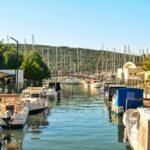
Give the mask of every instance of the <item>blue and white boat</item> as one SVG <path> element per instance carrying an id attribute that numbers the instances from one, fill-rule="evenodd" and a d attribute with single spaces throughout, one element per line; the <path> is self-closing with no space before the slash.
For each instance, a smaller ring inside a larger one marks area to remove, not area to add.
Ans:
<path id="1" fill-rule="evenodd" d="M 132 102 L 134 101 L 129 102 L 126 104 L 127 101 L 125 100 L 130 99 L 138 99 L 143 98 L 143 89 L 135 88 L 120 88 L 122 89 L 118 89 L 115 95 L 113 96 L 112 101 L 112 111 L 116 113 L 117 114 L 122 114 L 126 111 L 126 107 L 129 108 L 136 108 L 142 105 L 143 103 L 143 101 L 136 101 Z M 126 106 L 127 105 L 129 106 Z"/>
<path id="2" fill-rule="evenodd" d="M 118 89 L 123 88 L 127 88 L 127 86 L 125 85 L 114 85 L 110 84 L 107 91 L 106 90 L 105 96 L 105 100 L 109 102 L 112 102 L 112 98 L 114 94 L 115 94 Z"/>

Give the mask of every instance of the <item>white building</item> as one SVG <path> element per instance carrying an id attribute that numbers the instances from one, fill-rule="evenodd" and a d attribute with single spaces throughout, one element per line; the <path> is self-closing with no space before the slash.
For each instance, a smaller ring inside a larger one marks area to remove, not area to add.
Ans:
<path id="1" fill-rule="evenodd" d="M 119 68 L 117 71 L 117 78 L 120 82 L 120 80 L 124 80 L 126 82 L 129 80 L 140 80 L 140 77 L 136 75 L 141 72 L 142 72 L 142 67 L 141 66 L 137 66 L 133 63 L 132 62 L 128 62 L 124 64 L 123 68 Z"/>

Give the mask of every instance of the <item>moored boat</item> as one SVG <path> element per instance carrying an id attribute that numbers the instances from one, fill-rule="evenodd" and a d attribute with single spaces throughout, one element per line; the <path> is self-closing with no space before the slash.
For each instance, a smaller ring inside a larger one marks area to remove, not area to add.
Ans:
<path id="1" fill-rule="evenodd" d="M 134 150 L 150 150 L 150 117 L 150 107 L 140 107 L 142 108 L 133 109 L 129 109 L 124 113 L 123 118 L 123 122 L 125 127 L 124 138 L 125 140 L 129 139 L 128 140 L 131 146 Z"/>
<path id="2" fill-rule="evenodd" d="M 61 86 L 59 81 L 54 82 L 56 81 L 46 80 L 43 84 L 43 86 L 45 93 L 48 98 L 57 98 L 57 95 L 58 97 L 61 93 Z"/>
<path id="3" fill-rule="evenodd" d="M 131 98 L 138 99 L 143 98 L 143 89 L 133 88 L 120 88 L 122 89 L 118 89 L 115 95 L 113 96 L 112 101 L 112 111 L 116 113 L 117 114 L 123 114 L 125 112 L 126 108 L 126 100 L 129 99 L 133 99 Z M 129 107 L 131 108 L 136 107 L 140 104 L 139 103 L 141 104 L 141 102 L 137 101 L 137 102 L 131 104 L 133 105 Z M 129 102 L 128 105 L 130 105 Z"/>
<path id="4" fill-rule="evenodd" d="M 5 95 L 1 95 L 0 110 L 0 125 L 6 127 L 12 128 L 15 127 L 13 128 L 19 127 L 23 127 L 25 125 L 28 115 L 29 111 L 27 107 L 25 107 L 23 102 L 20 101 L 20 95 L 16 94 L 3 94 Z"/>
<path id="5" fill-rule="evenodd" d="M 124 85 L 114 85 L 110 84 L 108 87 L 108 89 L 105 94 L 105 100 L 107 100 L 109 102 L 113 101 L 112 100 L 113 95 L 115 94 L 118 89 L 125 88 L 128 86 Z"/>
<path id="6" fill-rule="evenodd" d="M 42 111 L 47 108 L 48 108 L 48 97 L 47 99 L 44 91 L 44 90 L 40 88 L 36 87 L 28 87 L 28 88 L 22 91 L 21 100 L 22 101 L 23 101 L 26 107 L 28 107 L 30 115 L 32 113 L 37 113 Z"/>

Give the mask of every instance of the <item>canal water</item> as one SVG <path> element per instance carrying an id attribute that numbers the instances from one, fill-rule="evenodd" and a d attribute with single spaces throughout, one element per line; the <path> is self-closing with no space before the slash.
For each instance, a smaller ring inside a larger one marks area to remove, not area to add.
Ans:
<path id="1" fill-rule="evenodd" d="M 23 130 L 13 130 L 5 131 L 5 130 L 1 133 L 3 138 L 6 137 L 6 139 L 3 143 L 5 146 L 7 143 L 16 142 L 20 147 L 20 149 L 27 150 L 79 150 L 77 149 L 84 150 L 130 150 L 130 146 L 123 142 L 124 132 L 124 128 L 122 122 L 122 118 L 118 118 L 118 117 L 111 113 L 110 108 L 106 106 L 104 102 L 103 97 L 100 93 L 99 89 L 92 88 L 80 85 L 81 86 L 73 85 L 63 85 L 63 92 L 61 98 L 56 101 L 50 99 L 50 109 L 40 114 L 34 115 L 30 115 L 28 118 L 28 125 L 25 126 Z"/>

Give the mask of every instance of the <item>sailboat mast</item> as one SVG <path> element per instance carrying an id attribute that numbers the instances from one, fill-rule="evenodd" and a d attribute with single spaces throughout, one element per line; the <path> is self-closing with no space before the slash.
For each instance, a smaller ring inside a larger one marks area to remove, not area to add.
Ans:
<path id="1" fill-rule="evenodd" d="M 78 73 L 79 75 L 79 49 L 77 47 L 77 61 Z"/>
<path id="2" fill-rule="evenodd" d="M 58 63 L 57 56 L 57 46 L 56 49 L 56 65 L 55 70 L 56 68 L 56 75 L 58 72 L 58 66 L 57 61 Z"/>

